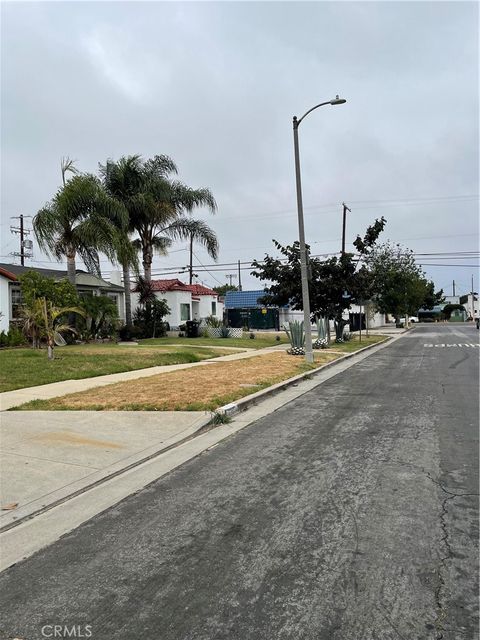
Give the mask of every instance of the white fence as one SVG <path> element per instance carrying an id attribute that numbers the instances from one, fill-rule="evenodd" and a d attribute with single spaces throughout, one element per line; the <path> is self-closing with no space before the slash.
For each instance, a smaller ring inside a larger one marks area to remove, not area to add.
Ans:
<path id="1" fill-rule="evenodd" d="M 223 327 L 207 327 L 207 333 L 210 338 L 218 338 L 223 337 L 222 333 Z M 234 328 L 228 327 L 229 332 L 228 337 L 233 338 L 243 338 L 243 328 Z"/>

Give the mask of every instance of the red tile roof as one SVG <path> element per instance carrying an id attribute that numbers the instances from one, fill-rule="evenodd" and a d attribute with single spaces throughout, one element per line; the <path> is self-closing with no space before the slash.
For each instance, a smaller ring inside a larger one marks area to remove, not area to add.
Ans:
<path id="1" fill-rule="evenodd" d="M 162 292 L 179 290 L 181 291 L 185 291 L 189 290 L 186 285 L 177 279 L 167 279 L 165 280 L 152 280 L 151 282 L 153 290 Z"/>
<path id="2" fill-rule="evenodd" d="M 153 290 L 158 292 L 177 291 L 190 291 L 193 296 L 209 295 L 218 296 L 217 292 L 205 286 L 198 284 L 187 285 L 177 279 L 167 279 L 165 280 L 152 280 L 151 282 Z"/>
<path id="3" fill-rule="evenodd" d="M 205 295 L 209 295 L 218 296 L 217 292 L 209 288 L 199 284 L 193 284 L 191 285 L 184 285 L 186 289 L 191 291 L 193 296 Z"/>

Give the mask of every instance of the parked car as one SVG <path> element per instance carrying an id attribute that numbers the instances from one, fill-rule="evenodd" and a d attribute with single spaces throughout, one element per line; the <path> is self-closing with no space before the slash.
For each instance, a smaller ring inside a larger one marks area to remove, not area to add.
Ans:
<path id="1" fill-rule="evenodd" d="M 413 323 L 417 323 L 419 322 L 419 318 L 416 316 L 411 316 L 408 318 L 408 322 L 412 324 Z M 400 323 L 406 324 L 405 323 L 405 317 L 401 317 L 403 318 L 400 318 Z"/>

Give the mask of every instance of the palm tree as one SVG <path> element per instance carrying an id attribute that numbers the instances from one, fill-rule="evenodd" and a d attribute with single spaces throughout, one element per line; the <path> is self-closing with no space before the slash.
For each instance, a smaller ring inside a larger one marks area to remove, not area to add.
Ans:
<path id="1" fill-rule="evenodd" d="M 122 157 L 118 162 L 109 161 L 104 165 L 98 165 L 105 190 L 111 197 L 115 198 L 120 205 L 124 207 L 126 214 L 126 224 L 117 228 L 116 245 L 116 259 L 122 268 L 124 289 L 125 307 L 125 317 L 127 326 L 132 326 L 131 294 L 131 287 L 130 272 L 132 268 L 138 275 L 138 264 L 137 251 L 130 238 L 133 228 L 130 223 L 129 208 L 130 201 L 142 188 L 141 159 L 137 156 Z"/>
<path id="2" fill-rule="evenodd" d="M 69 331 L 75 333 L 75 329 L 69 324 L 61 321 L 68 315 L 75 314 L 85 316 L 84 310 L 78 307 L 57 307 L 44 297 L 34 298 L 30 305 L 26 305 L 22 311 L 23 321 L 23 328 L 26 335 L 32 338 L 34 348 L 39 347 L 41 339 L 46 340 L 48 359 L 54 359 L 54 351 L 55 341 L 61 332 Z"/>
<path id="3" fill-rule="evenodd" d="M 195 207 L 207 206 L 213 214 L 216 210 L 216 203 L 209 189 L 192 189 L 177 181 L 171 181 L 169 177 L 178 172 L 175 164 L 168 156 L 158 155 L 146 162 L 138 154 L 121 158 L 117 161 L 110 160 L 104 165 L 100 165 L 100 173 L 107 193 L 122 203 L 128 213 L 128 231 L 129 239 L 136 232 L 140 237 L 132 242 L 123 240 L 121 250 L 117 254 L 118 261 L 122 264 L 126 306 L 126 323 L 131 324 L 132 320 L 130 296 L 130 270 L 135 263 L 130 249 L 141 252 L 145 279 L 151 282 L 151 268 L 154 252 L 165 255 L 174 240 L 192 239 L 204 245 L 211 256 L 216 260 L 218 253 L 218 243 L 215 233 L 205 222 L 187 217 Z"/>
<path id="4" fill-rule="evenodd" d="M 70 282 L 76 285 L 76 255 L 80 256 L 89 272 L 100 276 L 99 251 L 103 252 L 110 259 L 114 258 L 114 242 L 117 233 L 116 229 L 126 222 L 126 214 L 116 201 L 106 194 L 99 179 L 89 174 L 75 175 L 60 188 L 51 201 L 42 208 L 33 219 L 33 228 L 40 248 L 57 259 L 67 258 L 67 271 Z"/>
<path id="5" fill-rule="evenodd" d="M 178 181 L 172 180 L 171 176 L 177 174 L 177 167 L 168 156 L 158 155 L 146 161 L 137 155 L 122 158 L 117 162 L 110 160 L 100 169 L 107 192 L 123 202 L 129 214 L 129 228 L 131 233 L 136 232 L 139 237 L 133 244 L 141 251 L 145 280 L 151 281 L 151 268 L 154 252 L 164 253 L 173 241 L 192 239 L 205 247 L 212 258 L 217 259 L 219 245 L 215 232 L 203 221 L 188 217 L 195 208 L 205 206 L 214 214 L 217 208 L 215 200 L 209 188 L 193 189 Z"/>

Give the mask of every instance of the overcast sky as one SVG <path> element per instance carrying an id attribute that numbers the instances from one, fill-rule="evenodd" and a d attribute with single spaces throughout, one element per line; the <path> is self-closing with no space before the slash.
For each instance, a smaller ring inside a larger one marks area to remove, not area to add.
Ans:
<path id="1" fill-rule="evenodd" d="M 376 218 L 384 215 L 388 222 L 382 239 L 402 243 L 419 254 L 478 251 L 479 135 L 478 3 L 471 2 L 66 2 L 2 3 L 2 141 L 1 262 L 13 262 L 9 253 L 18 249 L 18 237 L 10 235 L 11 215 L 34 215 L 60 185 L 60 158 L 67 155 L 77 160 L 78 169 L 96 173 L 99 162 L 129 154 L 167 154 L 177 162 L 180 179 L 192 187 L 210 186 L 218 203 L 217 216 L 198 211 L 217 232 L 221 247 L 219 265 L 203 272 L 198 264 L 211 265 L 212 261 L 200 247 L 195 250 L 198 277 L 208 286 L 224 283 L 239 259 L 243 264 L 275 252 L 271 239 L 290 244 L 298 237 L 293 154 L 292 117 L 338 94 L 348 100 L 343 106 L 325 106 L 309 115 L 299 128 L 306 234 L 314 255 L 339 251 L 341 244 L 341 201 L 352 209 L 347 222 L 347 247 Z M 451 295 L 453 278 L 460 293 L 470 289 L 472 273 L 478 290 L 478 268 L 427 264 L 478 265 L 478 258 L 417 256 L 434 284 Z M 188 264 L 187 246 L 175 245 L 169 257 L 154 259 L 154 274 L 167 274 Z M 56 266 L 35 245 L 32 266 Z M 244 289 L 260 287 L 247 268 L 241 272 Z M 102 263 L 106 277 L 112 267 L 105 259 Z"/>

